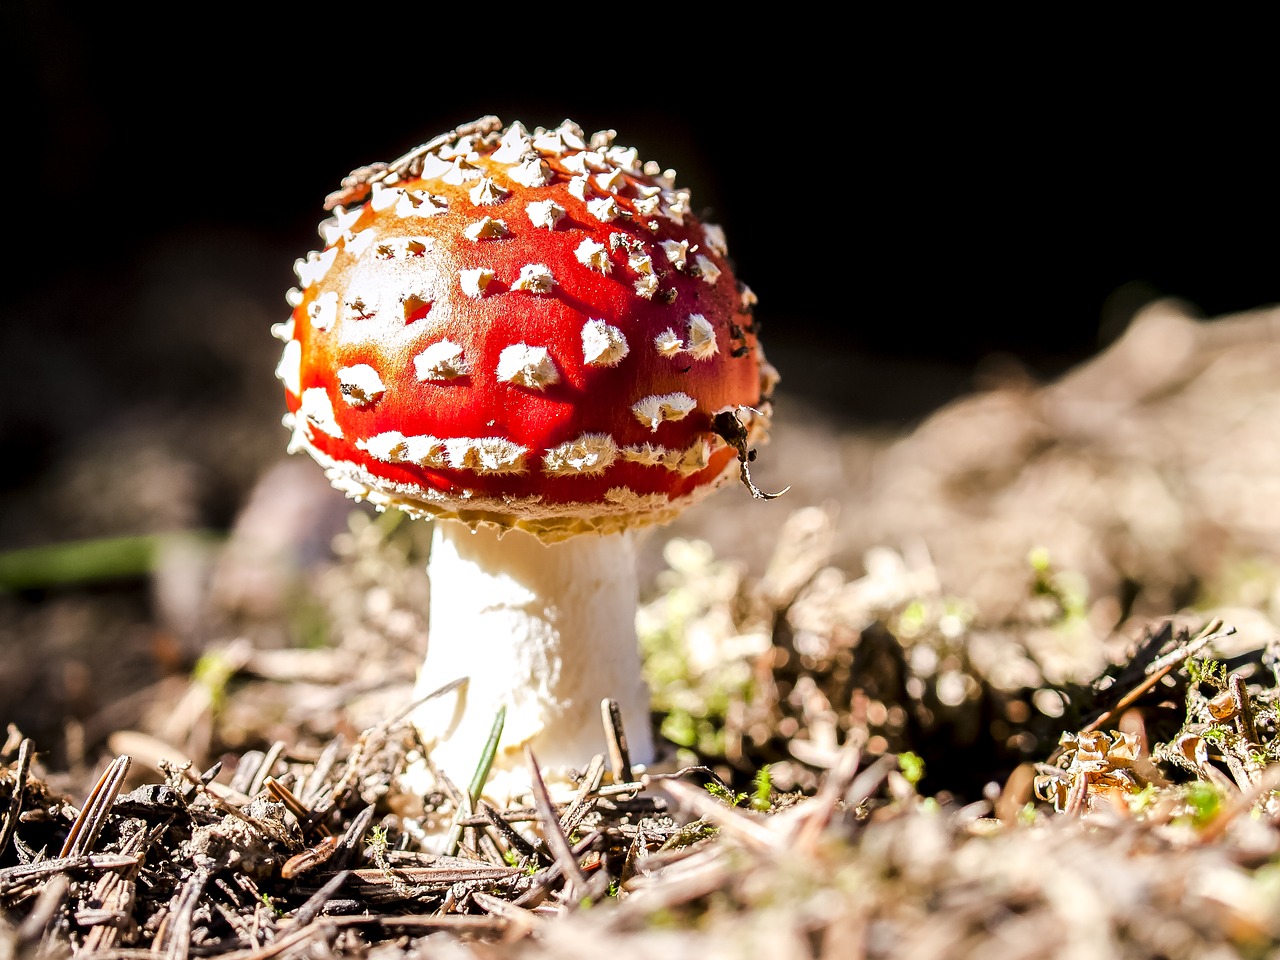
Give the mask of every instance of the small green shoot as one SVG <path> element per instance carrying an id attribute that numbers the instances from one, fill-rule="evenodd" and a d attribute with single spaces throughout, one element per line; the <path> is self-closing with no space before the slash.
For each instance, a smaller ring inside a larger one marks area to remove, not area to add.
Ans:
<path id="1" fill-rule="evenodd" d="M 216 649 L 203 654 L 197 661 L 192 672 L 192 681 L 207 691 L 211 707 L 216 713 L 225 701 L 227 687 L 239 668 L 226 654 L 226 650 Z"/>
<path id="2" fill-rule="evenodd" d="M 718 781 L 712 781 L 705 784 L 706 791 L 729 806 L 734 807 L 741 805 L 749 796 L 745 793 L 736 793 L 724 784 Z"/>
<path id="3" fill-rule="evenodd" d="M 500 707 L 496 715 L 478 765 L 468 789 L 468 793 L 471 809 L 476 809 L 493 764 L 504 727 L 506 709 L 505 705 Z"/>
<path id="4" fill-rule="evenodd" d="M 1046 598 L 1054 602 L 1060 612 L 1059 623 L 1077 622 L 1086 616 L 1088 609 L 1088 595 L 1087 584 L 1083 576 L 1077 572 L 1059 570 L 1053 566 L 1047 547 L 1035 547 L 1028 553 L 1027 560 L 1033 574 L 1032 591 L 1033 595 Z"/>
<path id="5" fill-rule="evenodd" d="M 768 812 L 772 807 L 772 780 L 769 766 L 765 765 L 758 770 L 753 779 L 754 789 L 750 792 L 736 792 L 721 782 L 717 781 L 708 782 L 704 787 L 708 793 L 732 807 L 748 806 L 753 810 L 760 812 Z"/>
<path id="6" fill-rule="evenodd" d="M 1130 811 L 1135 815 L 1143 812 L 1154 803 L 1157 797 L 1157 789 L 1155 784 L 1150 783 L 1128 795 L 1127 802 Z"/>
<path id="7" fill-rule="evenodd" d="M 772 788 L 770 767 L 766 764 L 757 771 L 754 778 L 754 793 L 750 805 L 752 809 L 758 812 L 768 812 L 772 807 Z"/>
<path id="8" fill-rule="evenodd" d="M 366 844 L 366 848 L 370 857 L 379 868 L 386 872 L 390 870 L 386 854 L 388 846 L 388 836 L 386 827 L 378 825 L 371 828 Z"/>
<path id="9" fill-rule="evenodd" d="M 1203 827 L 1213 820 L 1220 810 L 1222 803 L 1222 798 L 1216 787 L 1210 783 L 1203 781 L 1194 781 L 1187 785 L 1185 798 L 1189 808 L 1189 812 L 1192 823 L 1198 827 Z"/>
<path id="10" fill-rule="evenodd" d="M 913 788 L 917 788 L 925 772 L 925 765 L 923 759 L 918 755 L 912 752 L 904 752 L 898 755 L 898 761 L 899 769 L 903 776 Z"/>
<path id="11" fill-rule="evenodd" d="M 484 746 L 466 796 L 466 808 L 457 811 L 444 848 L 446 855 L 453 856 L 457 853 L 463 830 L 461 820 L 477 808 L 492 767 L 501 738 L 505 722 L 506 706 L 502 705 L 497 712 L 488 737 Z"/>
<path id="12" fill-rule="evenodd" d="M 1228 672 L 1225 664 L 1212 658 L 1193 658 L 1187 660 L 1185 669 L 1192 684 L 1204 683 L 1220 690 L 1226 688 L 1228 681 Z"/>

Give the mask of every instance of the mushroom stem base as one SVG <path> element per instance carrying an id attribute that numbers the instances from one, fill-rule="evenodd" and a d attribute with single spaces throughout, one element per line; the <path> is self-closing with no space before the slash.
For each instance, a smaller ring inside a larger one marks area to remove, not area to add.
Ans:
<path id="1" fill-rule="evenodd" d="M 500 706 L 507 708 L 503 734 L 493 768 L 510 793 L 519 792 L 520 775 L 504 776 L 502 771 L 524 771 L 524 745 L 531 744 L 540 764 L 552 774 L 584 768 L 594 754 L 606 752 L 600 704 L 606 696 L 619 702 L 633 762 L 649 763 L 653 754 L 648 691 L 643 680 L 635 630 L 638 592 L 633 534 L 581 535 L 550 545 L 518 530 L 501 533 L 482 527 L 474 532 L 459 521 L 437 520 L 428 568 L 431 596 L 428 649 L 416 690 L 421 697 L 457 678 L 467 677 L 465 685 L 420 707 L 412 719 L 437 766 L 463 788 L 471 781 Z"/>

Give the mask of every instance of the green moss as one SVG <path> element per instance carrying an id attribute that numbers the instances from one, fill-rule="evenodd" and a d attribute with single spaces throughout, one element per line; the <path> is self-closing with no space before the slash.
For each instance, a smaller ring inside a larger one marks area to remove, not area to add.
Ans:
<path id="1" fill-rule="evenodd" d="M 1222 796 L 1213 784 L 1203 781 L 1194 781 L 1186 785 L 1184 798 L 1188 808 L 1188 814 L 1192 823 L 1198 827 L 1206 825 L 1216 817 L 1222 806 Z"/>
<path id="2" fill-rule="evenodd" d="M 751 809 L 761 812 L 766 812 L 772 809 L 772 780 L 769 765 L 764 765 L 756 773 L 754 779 L 754 794 L 751 799 Z"/>

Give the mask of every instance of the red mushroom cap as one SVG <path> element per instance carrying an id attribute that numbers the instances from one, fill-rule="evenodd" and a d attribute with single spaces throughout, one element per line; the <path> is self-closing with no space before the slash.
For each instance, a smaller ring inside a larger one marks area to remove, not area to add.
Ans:
<path id="1" fill-rule="evenodd" d="M 587 139 L 574 123 L 532 131 L 489 117 L 419 147 L 394 163 L 357 169 L 327 204 L 335 216 L 320 226 L 327 245 L 296 264 L 302 290 L 291 292 L 292 318 L 275 331 L 287 343 L 277 372 L 286 387 L 293 450 L 304 449 L 322 464 L 335 486 L 378 506 L 526 529 L 550 539 L 665 520 L 736 472 L 746 444 L 764 438 L 774 373 L 760 352 L 750 311 L 755 299 L 732 275 L 721 231 L 691 215 L 688 193 L 604 132 Z"/>

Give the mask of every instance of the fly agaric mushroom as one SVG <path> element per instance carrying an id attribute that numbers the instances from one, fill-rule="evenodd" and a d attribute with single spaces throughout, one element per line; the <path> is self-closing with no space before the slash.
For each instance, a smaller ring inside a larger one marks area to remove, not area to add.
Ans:
<path id="1" fill-rule="evenodd" d="M 273 331 L 286 343 L 277 373 L 285 385 L 292 452 L 305 449 L 347 495 L 436 520 L 428 569 L 431 587 L 428 647 L 419 680 L 420 696 L 463 676 L 467 683 L 421 708 L 413 718 L 436 766 L 458 782 L 470 780 L 499 708 L 505 708 L 505 728 L 494 770 L 521 766 L 526 743 L 550 770 L 580 767 L 605 744 L 599 711 L 603 697 L 617 700 L 634 761 L 653 759 L 648 692 L 641 675 L 634 623 L 637 590 L 632 529 L 666 521 L 736 474 L 760 497 L 747 472 L 751 444 L 764 439 L 775 372 L 760 353 L 752 317 L 753 295 L 733 277 L 721 229 L 696 218 L 673 176 L 615 143 L 613 130 L 586 137 L 574 123 L 533 131 L 488 117 L 424 144 L 393 163 L 358 168 L 325 203 L 334 216 L 319 227 L 326 246 L 296 263 L 301 288 L 290 291 L 292 317 Z"/>

